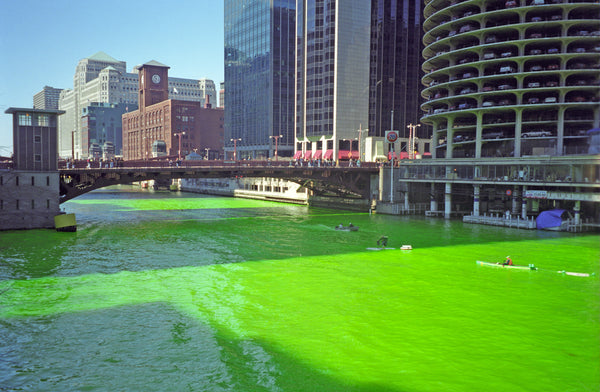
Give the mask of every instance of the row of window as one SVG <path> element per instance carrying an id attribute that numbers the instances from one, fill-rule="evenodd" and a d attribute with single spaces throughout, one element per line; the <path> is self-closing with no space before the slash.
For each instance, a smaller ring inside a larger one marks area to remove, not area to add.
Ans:
<path id="1" fill-rule="evenodd" d="M 15 176 L 15 186 L 19 186 L 20 184 L 20 178 L 19 176 Z M 0 186 L 1 186 L 5 184 L 4 177 L 2 176 L 0 176 Z M 35 176 L 31 176 L 31 186 L 35 186 Z M 46 186 L 50 186 L 50 177 L 48 176 L 46 176 Z"/>
<path id="2" fill-rule="evenodd" d="M 19 199 L 15 200 L 15 209 L 18 210 L 22 209 L 24 202 L 23 204 Z M 9 208 L 8 203 L 7 203 L 2 199 L 0 199 L 0 210 L 4 210 L 5 208 Z M 35 209 L 36 207 L 36 202 L 33 198 L 31 201 L 31 209 Z M 50 201 L 48 198 L 46 201 L 46 209 L 50 209 L 51 205 Z"/>
<path id="3" fill-rule="evenodd" d="M 50 126 L 50 116 L 45 114 L 35 114 L 33 115 L 29 113 L 19 113 L 18 116 L 18 121 L 19 125 L 24 126 Z"/>

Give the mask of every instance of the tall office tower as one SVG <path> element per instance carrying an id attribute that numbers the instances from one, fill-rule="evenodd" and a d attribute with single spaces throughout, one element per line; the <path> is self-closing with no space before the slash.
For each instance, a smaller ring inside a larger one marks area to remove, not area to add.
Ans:
<path id="1" fill-rule="evenodd" d="M 486 158 L 540 156 L 560 156 L 584 154 L 588 151 L 587 130 L 600 127 L 600 93 L 598 68 L 600 64 L 600 5 L 597 1 L 577 0 L 564 1 L 554 0 L 485 0 L 464 2 L 441 0 L 425 1 L 424 69 L 427 73 L 422 80 L 425 87 L 422 93 L 427 100 L 423 107 L 427 114 L 421 120 L 433 126 L 433 140 L 436 158 Z"/>
<path id="2" fill-rule="evenodd" d="M 420 96 L 422 72 L 422 44 L 423 2 L 411 0 L 371 0 L 371 59 L 369 105 L 369 136 L 385 136 L 385 130 L 398 130 L 401 137 L 409 137 L 407 125 L 419 123 L 422 112 L 420 107 L 424 100 Z M 429 136 L 429 127 L 423 126 L 417 129 L 417 136 L 424 138 Z M 394 124 L 390 125 L 393 117 Z"/>
<path id="3" fill-rule="evenodd" d="M 276 151 L 281 156 L 289 156 L 293 153 L 294 139 L 294 88 L 296 0 L 225 0 L 224 6 L 225 12 L 225 81 L 227 89 L 225 119 L 225 150 L 230 158 L 235 151 L 238 157 L 264 158 L 274 156 Z"/>
<path id="4" fill-rule="evenodd" d="M 58 110 L 59 97 L 62 90 L 48 86 L 44 86 L 42 90 L 34 95 L 33 100 L 33 108 L 36 109 L 54 110 Z"/>
<path id="5" fill-rule="evenodd" d="M 297 144 L 295 157 L 309 159 L 341 159 L 358 158 L 359 152 L 358 144 L 359 129 L 368 127 L 369 70 L 370 24 L 371 1 L 359 0 L 297 0 L 297 16 L 296 131 Z"/>

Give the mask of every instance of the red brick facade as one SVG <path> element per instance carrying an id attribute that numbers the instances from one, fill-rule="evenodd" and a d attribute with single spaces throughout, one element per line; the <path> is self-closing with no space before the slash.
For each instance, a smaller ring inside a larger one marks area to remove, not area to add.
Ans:
<path id="1" fill-rule="evenodd" d="M 175 157 L 182 157 L 194 151 L 203 156 L 208 150 L 211 159 L 223 157 L 224 133 L 224 112 L 222 108 L 211 109 L 202 107 L 199 102 L 194 102 L 168 99 L 168 67 L 155 63 L 141 65 L 140 70 L 139 110 L 123 114 L 123 156 L 125 160 L 147 159 L 152 158 L 152 146 L 155 141 L 165 141 L 167 148 L 167 155 Z M 181 152 L 179 149 L 181 138 Z"/>

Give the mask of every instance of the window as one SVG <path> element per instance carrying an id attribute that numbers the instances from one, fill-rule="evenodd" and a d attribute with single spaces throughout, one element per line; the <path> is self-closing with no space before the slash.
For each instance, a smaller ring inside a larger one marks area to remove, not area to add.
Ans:
<path id="1" fill-rule="evenodd" d="M 16 210 L 19 210 L 19 201 L 17 198 L 16 203 Z"/>
<path id="2" fill-rule="evenodd" d="M 46 178 L 46 185 L 49 186 L 50 186 L 50 179 L 48 175 Z"/>
<path id="3" fill-rule="evenodd" d="M 32 125 L 32 121 L 31 117 L 29 113 L 24 113 L 26 114 L 19 114 L 18 117 L 19 125 L 24 126 L 30 126 Z"/>
<path id="4" fill-rule="evenodd" d="M 35 178 L 33 175 L 31 178 L 31 185 L 34 186 L 35 184 Z"/>
<path id="5" fill-rule="evenodd" d="M 47 115 L 41 114 L 37 116 L 37 125 L 40 126 L 45 126 L 45 127 L 49 126 L 49 116 Z"/>
<path id="6" fill-rule="evenodd" d="M 19 178 L 17 175 L 15 178 L 15 185 L 18 186 L 19 186 Z"/>
<path id="7" fill-rule="evenodd" d="M 34 142 L 37 143 L 41 143 L 41 137 L 40 135 L 36 135 L 35 137 L 34 135 Z"/>
<path id="8" fill-rule="evenodd" d="M 31 201 L 31 209 L 35 209 L 35 201 L 33 198 Z"/>
<path id="9" fill-rule="evenodd" d="M 50 201 L 51 200 L 47 199 L 47 204 L 46 202 L 47 207 L 45 208 L 49 209 L 50 207 Z"/>
<path id="10" fill-rule="evenodd" d="M 35 154 L 34 157 L 34 161 L 37 162 L 41 162 L 41 155 L 39 154 Z"/>

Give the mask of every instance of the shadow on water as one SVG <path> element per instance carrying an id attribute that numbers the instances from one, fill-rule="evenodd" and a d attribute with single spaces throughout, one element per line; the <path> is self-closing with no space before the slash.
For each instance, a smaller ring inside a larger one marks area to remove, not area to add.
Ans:
<path id="1" fill-rule="evenodd" d="M 318 369 L 261 339 L 239 339 L 216 330 L 208 324 L 180 312 L 167 303 L 153 303 L 39 317 L 7 319 L 0 324 L 0 336 L 5 343 L 0 349 L 2 360 L 0 378 L 1 390 L 70 391 L 94 390 L 199 391 L 366 391 L 399 392 L 399 390 L 383 384 L 371 384 L 350 380 L 342 381 L 334 376 L 335 369 Z M 19 336 L 10 336 L 19 330 Z"/>

